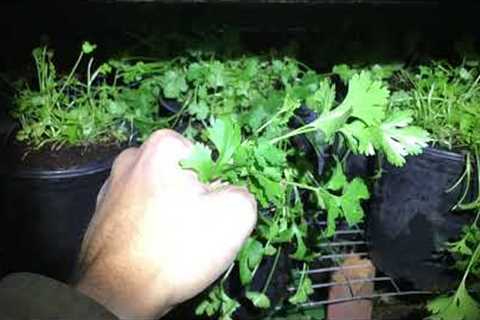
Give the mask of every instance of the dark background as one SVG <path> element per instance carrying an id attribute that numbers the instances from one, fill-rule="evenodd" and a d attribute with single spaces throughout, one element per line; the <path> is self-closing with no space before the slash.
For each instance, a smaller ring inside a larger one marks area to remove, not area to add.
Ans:
<path id="1" fill-rule="evenodd" d="M 198 45 L 202 40 L 218 51 L 233 49 L 211 38 L 215 35 L 234 29 L 243 46 L 239 52 L 257 51 L 269 48 L 289 48 L 299 59 L 320 71 L 328 71 L 334 63 L 406 62 L 411 65 L 428 62 L 432 58 L 444 58 L 456 63 L 460 62 L 463 56 L 477 49 L 479 36 L 478 17 L 480 6 L 473 1 L 363 1 L 359 0 L 285 1 L 41 1 L 5 1 L 0 4 L 0 118 L 10 103 L 9 98 L 15 93 L 11 86 L 16 79 L 35 77 L 31 55 L 32 49 L 40 45 L 47 45 L 55 50 L 55 63 L 59 69 L 68 70 L 76 59 L 82 41 L 89 40 L 99 45 L 95 55 L 98 61 L 121 53 L 130 48 L 137 54 L 153 52 L 157 55 L 172 56 L 182 52 L 186 47 Z M 178 34 L 193 36 L 197 43 L 177 39 Z M 154 45 L 145 43 L 145 38 L 156 38 Z"/>

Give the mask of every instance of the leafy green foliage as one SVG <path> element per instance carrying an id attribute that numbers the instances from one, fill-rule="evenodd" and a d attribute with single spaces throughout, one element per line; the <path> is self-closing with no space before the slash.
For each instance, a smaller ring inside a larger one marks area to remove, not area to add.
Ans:
<path id="1" fill-rule="evenodd" d="M 317 200 L 318 208 L 327 218 L 327 227 L 324 235 L 328 237 L 334 235 L 338 219 L 344 219 L 351 226 L 363 222 L 364 214 L 361 203 L 369 197 L 368 187 L 360 178 L 346 179 L 341 162 L 337 162 L 328 176 L 317 178 L 309 169 L 297 166 L 302 154 L 292 146 L 289 138 L 303 134 L 319 134 L 316 139 L 317 148 L 333 142 L 338 135 L 344 135 L 351 151 L 360 154 L 370 155 L 378 151 L 385 153 L 389 161 L 396 165 L 403 165 L 405 156 L 418 154 L 428 141 L 428 134 L 417 127 L 410 127 L 411 115 L 407 112 L 386 116 L 389 92 L 381 80 L 374 79 L 371 73 L 365 71 L 351 76 L 347 97 L 337 106 L 334 100 L 336 88 L 325 78 L 312 76 L 308 71 L 304 74 L 309 79 L 298 79 L 292 82 L 285 77 L 281 78 L 286 89 L 273 91 L 268 96 L 260 95 L 254 99 L 255 107 L 247 113 L 237 110 L 238 123 L 225 117 L 214 118 L 200 137 L 208 139 L 208 145 L 196 144 L 191 157 L 182 162 L 183 167 L 195 170 L 203 182 L 210 182 L 219 179 L 246 186 L 255 196 L 259 204 L 261 215 L 255 236 L 248 240 L 237 257 L 241 282 L 245 287 L 250 284 L 264 255 L 274 255 L 279 253 L 279 245 L 286 243 L 292 244 L 291 258 L 308 263 L 315 254 L 308 241 L 312 231 L 307 224 L 306 213 L 299 190 L 309 192 L 312 198 Z M 302 103 L 311 102 L 319 115 L 317 119 L 296 129 L 290 129 L 289 123 Z M 292 305 L 306 302 L 313 291 L 311 281 L 305 274 L 298 285 L 298 289 L 289 301 Z M 264 296 L 266 291 L 252 293 L 247 290 L 249 299 L 259 307 L 266 307 L 268 296 Z M 195 71 L 188 81 L 197 81 L 206 75 L 200 64 L 188 67 Z M 285 63 L 272 62 L 273 69 L 286 68 Z M 298 70 L 290 68 L 292 77 L 299 74 Z M 222 87 L 223 81 L 217 81 L 216 87 Z"/>
<path id="2" fill-rule="evenodd" d="M 471 277 L 479 278 L 480 274 L 480 230 L 475 224 L 465 228 L 462 237 L 457 241 L 448 244 L 448 250 L 453 254 L 456 259 L 455 267 L 463 273 L 463 277 L 457 289 L 453 294 L 440 296 L 430 301 L 426 308 L 433 314 L 429 319 L 438 320 L 448 320 L 453 319 L 455 320 L 480 319 L 480 302 L 474 298 L 467 288 L 467 280 Z"/>
<path id="3" fill-rule="evenodd" d="M 430 319 L 435 320 L 473 320 L 480 319 L 480 304 L 472 298 L 466 289 L 464 284 L 462 283 L 453 296 L 442 296 L 435 299 L 428 304 L 428 310 L 434 314 Z"/>
<path id="4" fill-rule="evenodd" d="M 240 145 L 240 129 L 231 120 L 223 120 L 217 119 L 207 131 L 208 139 L 215 145 L 218 155 L 216 161 L 212 161 L 212 152 L 207 146 L 200 144 L 195 144 L 192 154 L 190 158 L 182 161 L 182 166 L 185 168 L 193 169 L 198 173 L 201 180 L 207 182 L 219 177 L 226 171 L 230 169 L 233 164 L 233 155 Z"/>
<path id="5" fill-rule="evenodd" d="M 351 116 L 360 119 L 367 125 L 379 124 L 385 118 L 385 106 L 387 105 L 389 93 L 388 91 L 381 81 L 376 81 L 372 79 L 371 74 L 364 71 L 353 76 L 349 82 L 349 89 L 346 97 L 342 103 L 341 108 L 347 108 L 351 110 Z"/>
<path id="6" fill-rule="evenodd" d="M 252 238 L 248 238 L 246 242 L 237 256 L 237 260 L 239 261 L 239 265 L 240 279 L 242 284 L 245 285 L 251 282 L 253 278 L 255 269 L 260 263 L 262 259 L 264 253 L 264 249 L 262 243 Z"/>
<path id="7" fill-rule="evenodd" d="M 344 175 L 341 163 L 337 161 L 337 164 L 330 179 L 326 184 L 326 189 L 320 188 L 317 193 L 318 200 L 327 210 L 327 224 L 326 235 L 329 237 L 333 235 L 336 229 L 336 223 L 339 218 L 344 217 L 347 222 L 350 226 L 356 225 L 362 221 L 364 217 L 364 212 L 361 206 L 361 201 L 369 198 L 369 194 L 366 184 L 359 178 L 355 178 L 350 182 L 348 182 L 346 176 Z M 340 191 L 340 195 L 335 195 Z"/>
<path id="8" fill-rule="evenodd" d="M 227 295 L 222 286 L 216 286 L 210 292 L 207 299 L 198 305 L 195 311 L 195 315 L 205 315 L 212 316 L 220 313 L 219 320 L 233 320 L 232 315 L 237 310 L 240 305 L 235 299 L 233 299 Z"/>
<path id="9" fill-rule="evenodd" d="M 407 111 L 395 113 L 388 117 L 381 125 L 369 126 L 357 121 L 351 123 L 342 128 L 341 131 L 348 141 L 352 149 L 357 153 L 367 155 L 373 155 L 375 149 L 383 151 L 389 162 L 397 166 L 402 166 L 405 162 L 405 157 L 409 155 L 419 155 L 427 145 L 430 140 L 429 136 L 421 127 L 409 126 L 412 121 L 411 113 Z"/>
<path id="10" fill-rule="evenodd" d="M 21 129 L 17 135 L 17 139 L 26 143 L 34 148 L 40 148 L 47 145 L 54 149 L 67 145 L 84 146 L 95 143 L 106 143 L 121 142 L 127 140 L 132 133 L 129 124 L 139 118 L 148 118 L 152 111 L 150 106 L 147 110 L 140 108 L 126 100 L 122 89 L 105 81 L 107 75 L 113 72 L 111 67 L 107 64 L 100 65 L 97 69 L 92 69 L 93 63 L 93 57 L 89 60 L 85 82 L 80 81 L 75 75 L 84 55 L 89 55 L 95 50 L 96 45 L 85 42 L 78 58 L 69 75 L 58 76 L 53 61 L 53 53 L 45 48 L 38 48 L 33 51 L 37 71 L 38 85 L 36 89 L 32 89 L 24 83 L 19 89 L 12 112 L 12 116 L 20 121 Z"/>
<path id="11" fill-rule="evenodd" d="M 392 99 L 390 109 L 395 110 L 408 110 L 412 113 L 413 123 L 429 131 L 432 135 L 434 142 L 445 148 L 456 149 L 478 150 L 480 143 L 480 134 L 477 129 L 480 125 L 480 111 L 478 107 L 478 102 L 480 98 L 480 87 L 478 80 L 480 73 L 478 65 L 473 66 L 463 65 L 454 67 L 446 63 L 434 63 L 429 66 L 421 66 L 417 69 L 411 70 L 403 70 L 400 80 L 402 85 L 405 89 L 397 94 L 396 99 Z"/>
<path id="12" fill-rule="evenodd" d="M 295 305 L 304 303 L 309 300 L 308 299 L 308 298 L 314 291 L 312 287 L 312 282 L 310 278 L 305 274 L 305 267 L 302 273 L 297 290 L 294 295 L 289 298 L 289 302 Z"/>
<path id="13" fill-rule="evenodd" d="M 238 270 L 244 296 L 257 308 L 272 308 L 268 290 L 281 254 L 304 264 L 303 271 L 295 283 L 297 289 L 287 302 L 291 305 L 302 305 L 313 292 L 312 282 L 305 271 L 318 252 L 312 242 L 332 236 L 340 218 L 352 226 L 364 220 L 362 202 L 370 197 L 366 184 L 358 177 L 346 178 L 341 161 L 327 163 L 324 176 L 319 176 L 313 165 L 307 161 L 305 151 L 290 138 L 305 135 L 318 156 L 327 146 L 338 142 L 356 154 L 371 155 L 381 151 L 392 164 L 403 165 L 406 156 L 418 154 L 428 141 L 428 134 L 417 127 L 412 127 L 413 117 L 410 112 L 387 113 L 390 94 L 383 80 L 397 69 L 377 66 L 364 70 L 342 66 L 335 69 L 349 86 L 344 101 L 336 101 L 337 89 L 328 75 L 319 74 L 289 57 L 244 56 L 229 59 L 198 51 L 169 60 L 142 60 L 131 58 L 110 61 L 93 70 L 93 59 L 89 60 L 85 82 L 76 74 L 83 57 L 92 53 L 96 46 L 85 42 L 78 60 L 69 75 L 58 78 L 48 50 L 36 51 L 39 81 L 39 90 L 24 89 L 19 95 L 15 114 L 23 123 L 18 137 L 40 147 L 45 144 L 84 144 L 125 140 L 134 127 L 142 141 L 154 130 L 181 123 L 186 125 L 184 133 L 188 138 L 196 140 L 190 157 L 181 162 L 182 167 L 196 172 L 202 182 L 209 183 L 220 180 L 247 187 L 257 200 L 259 209 L 259 221 L 254 233 L 243 246 L 230 270 L 196 309 L 196 313 L 225 320 L 232 319 L 240 304 L 223 286 L 232 272 Z M 252 283 L 259 268 L 266 259 L 275 259 L 263 288 L 252 290 Z M 159 100 L 163 103 L 171 99 L 178 103 L 181 109 L 171 117 L 158 116 Z M 295 319 L 324 319 L 323 309 L 310 311 L 302 310 Z M 310 122 L 298 116 L 303 105 L 314 111 L 318 118 Z M 319 230 L 306 222 L 324 218 L 328 221 L 326 230 Z M 291 129 L 293 119 L 299 120 L 299 128 Z"/>
<path id="14" fill-rule="evenodd" d="M 263 293 L 257 292 L 247 291 L 246 296 L 251 302 L 252 300 L 253 305 L 260 308 L 266 309 L 270 308 L 271 303 L 270 302 L 269 298 Z"/>

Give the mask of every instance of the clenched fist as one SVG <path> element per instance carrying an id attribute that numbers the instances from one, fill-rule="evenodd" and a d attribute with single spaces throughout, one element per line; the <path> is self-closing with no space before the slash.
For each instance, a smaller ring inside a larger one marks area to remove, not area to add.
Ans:
<path id="1" fill-rule="evenodd" d="M 206 288 L 229 267 L 243 243 L 252 231 L 256 221 L 256 204 L 254 198 L 244 188 L 222 185 L 212 186 L 201 183 L 193 171 L 181 169 L 179 162 L 189 156 L 192 146 L 190 142 L 175 132 L 168 130 L 160 130 L 155 133 L 139 148 L 130 148 L 121 153 L 114 162 L 111 174 L 98 195 L 96 211 L 84 238 L 79 259 L 80 276 L 76 288 L 100 302 L 121 318 L 150 319 L 162 316 L 177 304 L 191 298 Z"/>

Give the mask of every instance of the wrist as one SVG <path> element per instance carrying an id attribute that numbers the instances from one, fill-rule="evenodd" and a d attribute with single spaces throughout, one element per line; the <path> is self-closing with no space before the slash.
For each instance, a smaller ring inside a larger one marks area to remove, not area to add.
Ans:
<path id="1" fill-rule="evenodd" d="M 79 278 L 76 284 L 74 285 L 75 289 L 88 296 L 105 307 L 113 313 L 120 319 L 157 319 L 170 311 L 173 307 L 166 287 L 162 288 L 154 288 L 152 283 L 159 283 L 154 280 L 143 282 L 125 280 L 129 278 L 135 280 L 135 276 L 128 277 L 116 275 L 110 269 L 108 273 L 87 272 Z"/>

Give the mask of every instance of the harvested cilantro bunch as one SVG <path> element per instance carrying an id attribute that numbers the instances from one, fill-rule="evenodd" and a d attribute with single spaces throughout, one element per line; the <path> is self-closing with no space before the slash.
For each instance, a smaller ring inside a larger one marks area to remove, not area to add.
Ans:
<path id="1" fill-rule="evenodd" d="M 343 219 L 351 226 L 363 222 L 364 214 L 361 203 L 370 197 L 368 189 L 362 178 L 348 179 L 344 172 L 342 162 L 333 158 L 324 176 L 318 176 L 315 169 L 303 161 L 304 153 L 292 144 L 291 138 L 301 135 L 316 136 L 312 143 L 324 146 L 332 144 L 337 140 L 342 141 L 351 152 L 363 155 L 372 155 L 377 152 L 384 153 L 388 161 L 397 166 L 404 165 L 405 156 L 419 154 L 429 141 L 428 133 L 418 127 L 411 126 L 412 115 L 408 112 L 386 115 L 390 94 L 383 82 L 373 77 L 371 72 L 363 71 L 354 74 L 348 82 L 348 93 L 343 101 L 335 102 L 336 90 L 329 78 L 309 70 L 293 72 L 277 86 L 270 87 L 268 96 L 258 91 L 254 104 L 230 109 L 225 114 L 209 106 L 208 118 L 192 120 L 206 126 L 198 137 L 192 156 L 181 163 L 183 167 L 194 170 L 205 183 L 221 180 L 247 187 L 255 196 L 259 204 L 259 220 L 256 230 L 246 243 L 237 258 L 239 277 L 245 289 L 245 296 L 257 308 L 268 308 L 272 306 L 267 293 L 269 280 L 260 291 L 252 291 L 251 284 L 264 256 L 274 256 L 276 262 L 282 251 L 304 266 L 295 282 L 298 289 L 287 301 L 293 305 L 305 303 L 313 292 L 312 283 L 307 274 L 309 263 L 320 254 L 319 245 L 324 238 L 334 235 L 337 221 Z M 224 284 L 234 266 L 197 309 L 197 315 L 217 316 L 221 319 L 231 319 L 235 311 L 240 305 L 226 292 Z M 316 119 L 295 129 L 290 128 L 289 123 L 301 106 L 305 104 L 317 114 Z M 316 229 L 307 222 L 316 219 L 327 219 L 327 227 L 322 230 Z M 255 88 L 249 96 L 255 96 Z"/>

